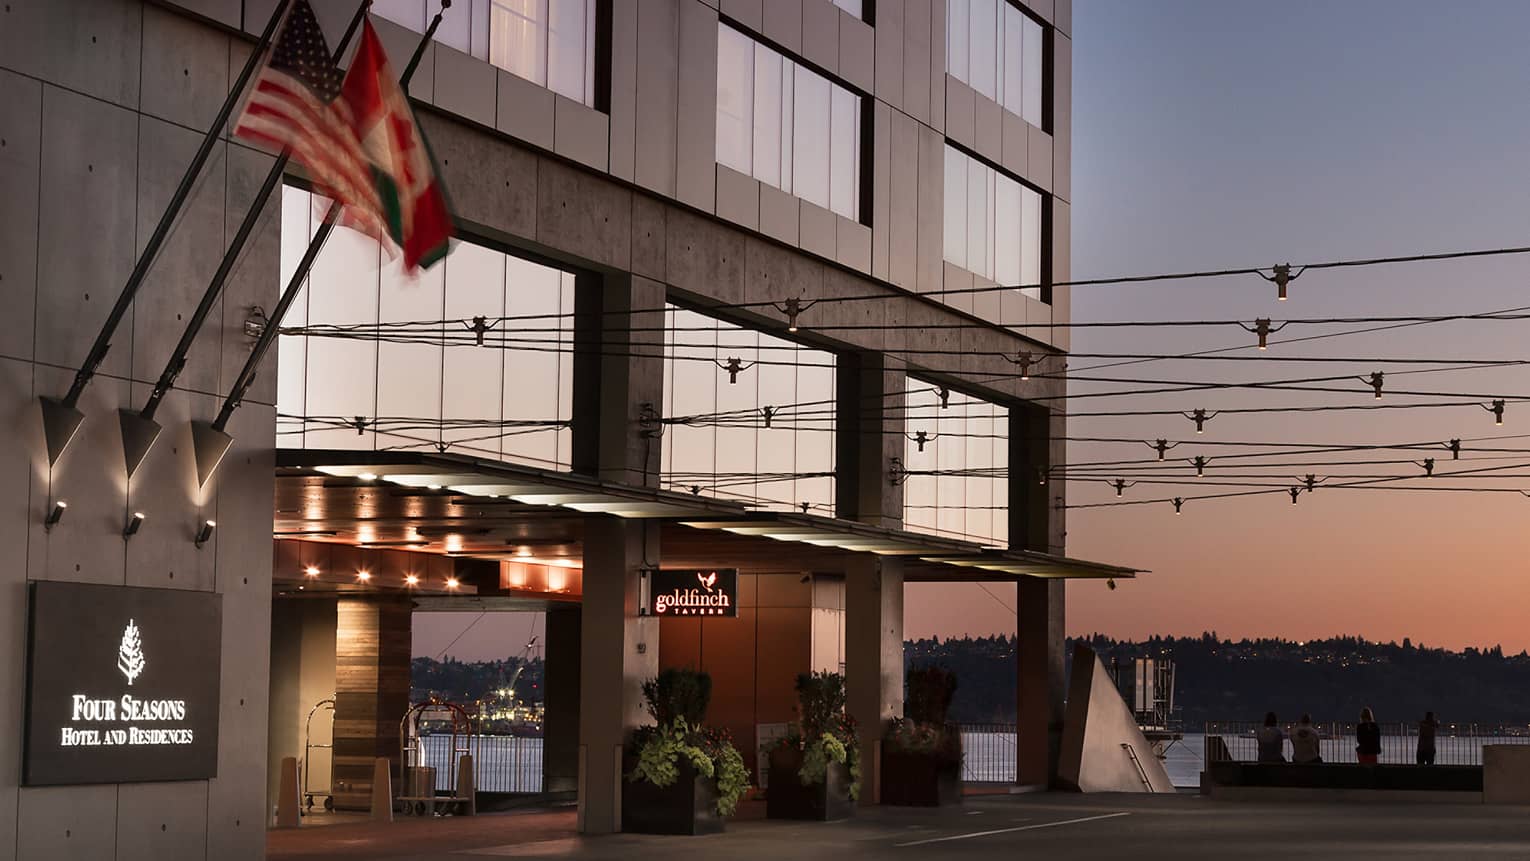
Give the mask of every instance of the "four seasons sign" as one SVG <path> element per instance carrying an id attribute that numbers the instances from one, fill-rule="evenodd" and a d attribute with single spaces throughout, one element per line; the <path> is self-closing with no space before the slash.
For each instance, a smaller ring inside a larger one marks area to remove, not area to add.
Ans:
<path id="1" fill-rule="evenodd" d="M 23 784 L 30 785 L 131 782 L 198 779 L 216 776 L 221 652 L 221 596 L 207 592 L 52 582 L 32 583 Z"/>

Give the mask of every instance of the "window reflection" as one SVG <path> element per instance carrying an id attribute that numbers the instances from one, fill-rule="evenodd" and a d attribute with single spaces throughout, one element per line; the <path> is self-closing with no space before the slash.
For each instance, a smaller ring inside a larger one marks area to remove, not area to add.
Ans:
<path id="1" fill-rule="evenodd" d="M 911 473 L 903 485 L 905 528 L 998 546 L 1008 546 L 1007 490 L 1008 486 L 1008 410 L 999 405 L 951 390 L 943 407 L 938 386 L 910 376 L 906 384 L 905 432 L 909 438 L 903 456 L 904 467 Z M 920 431 L 925 435 L 921 451 Z"/>
<path id="2" fill-rule="evenodd" d="M 664 488 L 738 501 L 766 509 L 801 511 L 805 502 L 811 514 L 830 515 L 833 511 L 835 369 L 832 355 L 670 305 L 666 311 L 664 416 L 689 420 L 667 424 L 662 443 L 661 469 Z M 745 368 L 731 384 L 725 367 L 732 358 Z M 766 428 L 766 407 L 773 413 Z"/>
<path id="3" fill-rule="evenodd" d="M 728 25 L 718 24 L 717 162 L 850 219 L 859 219 L 862 130 L 861 119 L 862 97 L 763 45 Z"/>
<path id="4" fill-rule="evenodd" d="M 1042 199 L 1039 193 L 950 145 L 945 148 L 944 259 L 1002 285 L 1025 285 L 1024 293 L 1039 301 L 1042 272 L 1041 260 Z"/>
<path id="5" fill-rule="evenodd" d="M 375 241 L 349 229 L 336 229 L 315 262 L 312 274 L 283 324 L 290 327 L 335 325 L 360 328 L 362 337 L 338 338 L 304 334 L 280 336 L 278 370 L 279 447 L 430 451 L 444 445 L 450 451 L 562 470 L 570 469 L 571 433 L 573 274 L 466 242 L 455 243 L 444 262 L 411 279 L 402 274 L 400 261 L 388 261 Z M 313 208 L 326 202 L 290 186 L 283 191 L 282 270 L 284 281 L 291 274 L 318 222 Z M 470 330 L 474 316 L 498 322 L 485 346 L 477 346 Z M 351 423 L 363 419 L 361 433 Z"/>
<path id="6" fill-rule="evenodd" d="M 1007 0 L 947 0 L 947 72 L 1034 126 L 1043 127 L 1042 100 L 1044 77 L 1044 26 Z"/>

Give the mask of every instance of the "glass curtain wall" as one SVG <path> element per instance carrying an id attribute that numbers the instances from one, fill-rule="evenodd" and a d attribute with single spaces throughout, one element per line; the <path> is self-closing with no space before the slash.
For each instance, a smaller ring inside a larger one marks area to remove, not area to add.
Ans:
<path id="1" fill-rule="evenodd" d="M 852 220 L 860 218 L 862 126 L 862 97 L 756 41 L 740 31 L 720 22 L 718 36 L 717 162 Z"/>
<path id="2" fill-rule="evenodd" d="M 944 197 L 944 259 L 1001 285 L 1027 285 L 1020 292 L 1034 299 L 1041 300 L 1042 258 L 1042 195 L 962 151 L 948 145 L 944 149 L 945 192 Z"/>
<path id="3" fill-rule="evenodd" d="M 595 100 L 595 56 L 596 0 L 459 0 L 445 15 L 434 39 L 441 43 L 491 63 L 511 73 L 591 107 Z M 421 33 L 440 7 L 439 0 L 374 0 L 372 13 Z M 408 58 L 391 58 L 399 71 Z"/>
<path id="4" fill-rule="evenodd" d="M 801 511 L 805 502 L 810 513 L 832 517 L 834 500 L 835 367 L 833 354 L 812 349 L 675 306 L 666 307 L 663 416 L 677 421 L 666 423 L 662 440 L 661 468 L 663 488 L 743 502 L 764 509 Z M 739 359 L 736 382 L 730 382 L 729 363 Z"/>
<path id="5" fill-rule="evenodd" d="M 906 388 L 905 431 L 908 437 L 903 458 L 904 468 L 910 472 L 904 485 L 904 528 L 998 546 L 1008 545 L 1008 410 L 1000 405 L 951 390 L 943 407 L 939 386 L 909 376 Z"/>
<path id="6" fill-rule="evenodd" d="M 412 279 L 371 238 L 342 227 L 333 232 L 283 325 L 313 332 L 281 335 L 278 347 L 278 447 L 291 448 L 444 451 L 562 470 L 570 469 L 574 275 L 464 241 L 455 243 L 444 261 Z M 289 186 L 282 196 L 282 278 L 285 285 L 318 225 L 326 200 Z M 494 324 L 480 347 L 471 326 L 476 316 Z"/>
<path id="7" fill-rule="evenodd" d="M 1044 47 L 1044 26 L 1016 6 L 1004 0 L 947 0 L 947 59 L 948 73 L 1038 128 L 1043 127 Z"/>

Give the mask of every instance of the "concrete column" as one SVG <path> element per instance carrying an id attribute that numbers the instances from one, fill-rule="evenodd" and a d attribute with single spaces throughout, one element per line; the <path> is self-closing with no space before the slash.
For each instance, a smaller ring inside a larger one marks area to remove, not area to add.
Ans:
<path id="1" fill-rule="evenodd" d="M 602 834 L 621 830 L 622 746 L 629 731 L 646 720 L 640 685 L 658 673 L 659 621 L 638 616 L 639 570 L 659 563 L 658 529 L 647 523 L 594 514 L 585 520 L 582 610 L 579 629 L 579 711 L 578 826 L 581 833 Z M 662 363 L 664 284 L 636 276 L 614 275 L 581 279 L 576 287 L 573 447 L 575 471 L 626 484 L 657 486 L 660 457 L 659 426 L 644 419 L 662 409 Z"/>
<path id="2" fill-rule="evenodd" d="M 879 777 L 875 754 L 885 720 L 902 714 L 904 689 L 903 656 L 903 574 L 901 560 L 858 553 L 845 571 L 845 652 L 848 711 L 859 723 L 862 760 L 862 804 L 876 803 Z M 902 485 L 894 485 L 888 477 L 892 459 L 903 454 L 902 398 L 887 396 L 905 389 L 905 375 L 880 355 L 862 354 L 843 357 L 840 367 L 837 418 L 837 505 L 839 517 L 887 527 L 902 526 Z"/>
<path id="3" fill-rule="evenodd" d="M 281 760 L 286 757 L 303 757 L 305 725 L 309 711 L 320 701 L 335 694 L 337 614 L 336 600 L 330 599 L 278 599 L 272 602 L 270 693 L 267 759 L 267 809 L 277 803 Z M 329 786 L 330 749 L 314 751 L 311 764 L 314 784 L 320 788 Z M 333 712 L 315 714 L 312 742 L 327 744 L 332 740 Z"/>
<path id="4" fill-rule="evenodd" d="M 397 764 L 400 754 L 400 722 L 409 705 L 412 603 L 406 598 L 369 596 L 340 598 L 337 607 L 336 662 L 336 702 L 334 732 L 335 803 L 338 809 L 367 810 L 370 806 L 375 758 L 386 757 Z"/>
<path id="5" fill-rule="evenodd" d="M 1021 577 L 1017 584 L 1017 782 L 1026 785 L 1053 785 L 1056 780 L 1064 713 L 1065 582 Z M 1012 548 L 1062 553 L 1064 536 L 1060 505 L 1063 483 L 1052 478 L 1040 479 L 1053 463 L 1062 463 L 1062 417 L 1038 408 L 1018 407 L 1011 411 L 1010 472 L 1010 538 Z"/>
<path id="6" fill-rule="evenodd" d="M 575 793 L 578 787 L 579 765 L 581 630 L 581 609 L 577 607 L 549 609 L 546 614 L 545 658 L 543 684 L 545 714 L 543 748 L 544 777 L 543 793 Z"/>

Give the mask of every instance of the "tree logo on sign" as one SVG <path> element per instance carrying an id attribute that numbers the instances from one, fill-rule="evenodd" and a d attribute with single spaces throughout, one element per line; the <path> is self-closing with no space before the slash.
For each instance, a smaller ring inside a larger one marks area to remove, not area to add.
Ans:
<path id="1" fill-rule="evenodd" d="M 118 667 L 127 679 L 130 686 L 145 668 L 146 662 L 142 647 L 140 633 L 134 621 L 130 619 L 124 631 L 118 653 Z"/>

